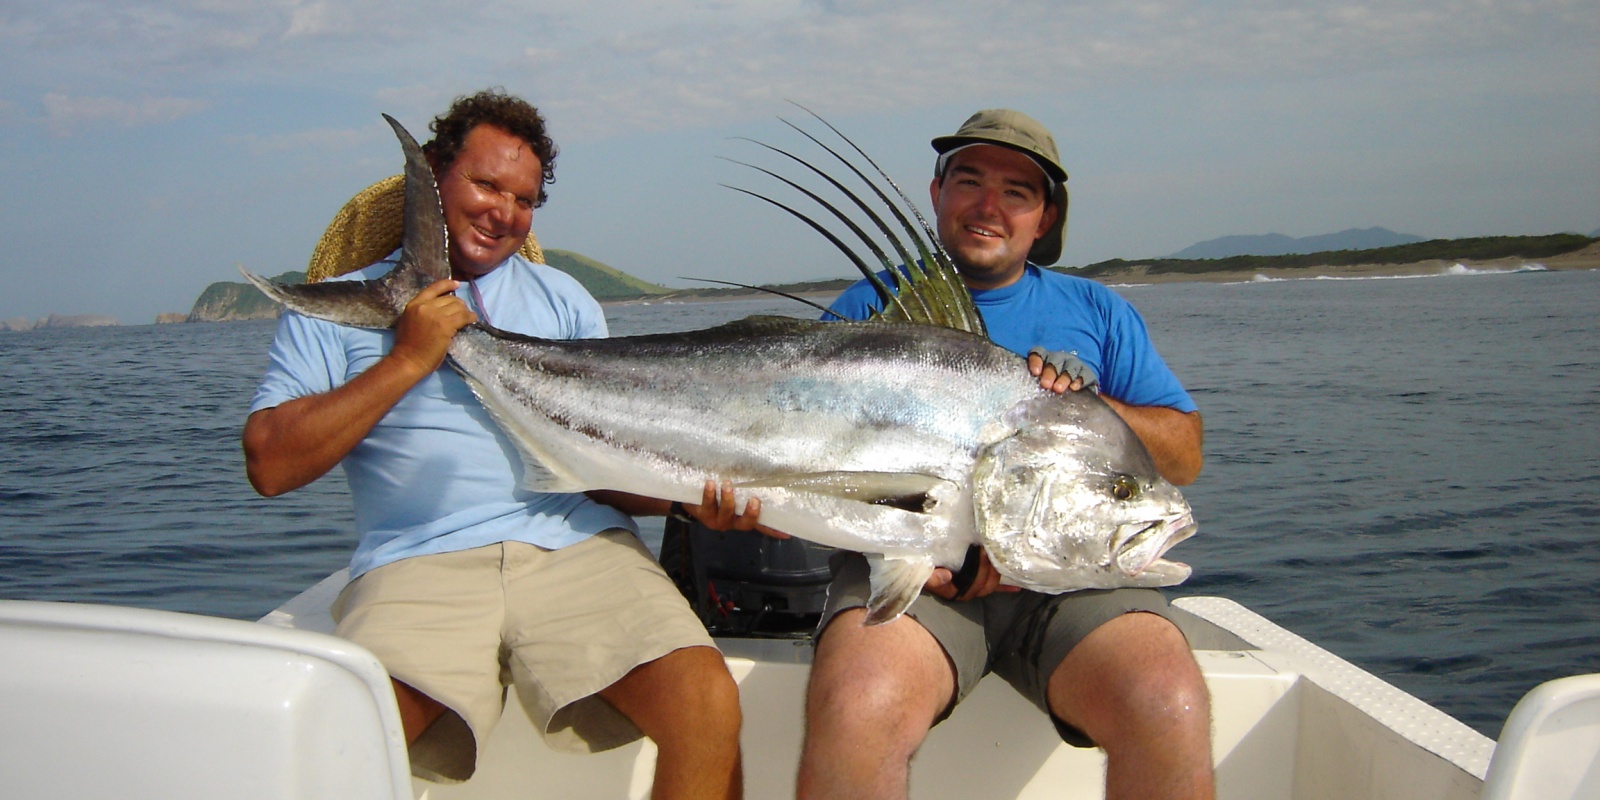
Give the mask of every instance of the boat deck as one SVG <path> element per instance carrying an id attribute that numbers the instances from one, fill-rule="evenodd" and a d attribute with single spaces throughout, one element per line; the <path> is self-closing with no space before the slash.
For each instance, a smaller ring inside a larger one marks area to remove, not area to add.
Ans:
<path id="1" fill-rule="evenodd" d="M 1218 796 L 1259 800 L 1458 800 L 1478 797 L 1495 742 L 1447 715 L 1230 600 L 1196 596 L 1175 601 L 1188 615 L 1182 622 L 1213 696 Z M 1100 751 L 1062 745 L 1046 719 L 1003 681 L 990 677 L 931 735 L 913 764 L 913 796 L 930 800 L 984 798 L 1102 798 L 1104 758 Z M 648 797 L 655 748 L 647 741 L 598 755 L 571 756 L 546 749 L 517 703 L 512 703 L 486 748 L 479 774 L 463 785 L 442 785 L 415 781 L 415 796 L 431 800 L 526 797 L 531 786 L 547 797 Z M 747 798 L 791 798 L 801 739 L 802 705 L 811 649 L 804 639 L 718 639 L 742 691 Z M 327 608 L 344 581 L 338 573 L 261 620 L 265 623 L 311 630 L 332 630 Z"/>

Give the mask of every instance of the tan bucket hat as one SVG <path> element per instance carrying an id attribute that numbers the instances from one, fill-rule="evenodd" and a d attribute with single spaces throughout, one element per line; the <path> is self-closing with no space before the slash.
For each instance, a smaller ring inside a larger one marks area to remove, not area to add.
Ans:
<path id="1" fill-rule="evenodd" d="M 1058 262 L 1064 246 L 1068 206 L 1067 173 L 1062 165 L 1053 137 L 1043 125 L 1023 113 L 1008 109 L 986 109 L 973 114 L 953 135 L 936 137 L 930 141 L 934 150 L 942 156 L 962 147 L 975 144 L 988 144 L 1006 147 L 1029 155 L 1052 181 L 1052 201 L 1059 210 L 1055 223 L 1031 248 L 1028 261 L 1037 265 L 1048 266 Z"/>
<path id="2" fill-rule="evenodd" d="M 369 265 L 387 256 L 400 247 L 403 230 L 404 183 L 401 174 L 377 182 L 357 194 L 337 212 L 313 251 L 306 273 L 306 282 L 312 283 L 338 276 Z M 518 252 L 533 263 L 544 263 L 545 259 L 532 230 Z"/>

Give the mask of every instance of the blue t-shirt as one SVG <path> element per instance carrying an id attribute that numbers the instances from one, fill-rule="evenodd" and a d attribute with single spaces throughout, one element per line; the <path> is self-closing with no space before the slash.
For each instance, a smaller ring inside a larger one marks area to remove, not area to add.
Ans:
<path id="1" fill-rule="evenodd" d="M 1051 350 L 1072 351 L 1095 371 L 1103 393 L 1131 405 L 1169 407 L 1185 413 L 1196 411 L 1197 406 L 1155 350 L 1142 317 L 1126 300 L 1097 282 L 1040 269 L 1030 263 L 1017 283 L 994 290 L 972 290 L 972 296 L 994 344 L 1022 355 L 1039 344 Z M 864 279 L 845 290 L 830 308 L 848 319 L 865 319 L 882 306 L 872 285 Z M 893 287 L 887 271 L 879 276 Z"/>
<path id="2" fill-rule="evenodd" d="M 578 494 L 543 494 L 519 489 L 523 466 L 513 444 L 501 433 L 463 379 L 446 364 L 412 388 L 341 462 L 351 490 L 359 541 L 350 565 L 352 578 L 378 566 L 413 556 L 458 551 L 506 541 L 518 541 L 552 549 L 563 547 L 613 527 L 638 531 L 630 516 Z M 392 349 L 393 331 L 347 327 L 288 312 L 282 316 L 270 352 L 269 368 L 251 404 L 251 412 L 336 388 L 370 367 Z M 575 279 L 559 271 L 516 256 L 476 281 L 484 306 L 480 308 L 467 282 L 456 291 L 481 318 L 505 330 L 551 339 L 603 338 L 607 332 L 602 308 Z M 391 270 L 398 255 L 336 280 L 377 278 Z"/>

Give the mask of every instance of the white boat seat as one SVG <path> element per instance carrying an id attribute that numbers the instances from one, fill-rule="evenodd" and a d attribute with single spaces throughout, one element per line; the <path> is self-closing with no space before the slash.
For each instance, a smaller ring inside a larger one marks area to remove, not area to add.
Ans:
<path id="1" fill-rule="evenodd" d="M 1485 777 L 1482 800 L 1593 800 L 1600 797 L 1600 673 L 1557 679 L 1538 686 L 1519 701 L 1505 723 Z"/>
<path id="2" fill-rule="evenodd" d="M 0 724 L 8 733 L 0 752 L 0 771 L 8 796 L 74 798 L 310 799 L 406 800 L 412 797 L 404 740 L 388 676 L 370 652 L 328 635 L 231 620 L 141 609 L 59 603 L 0 601 Z"/>

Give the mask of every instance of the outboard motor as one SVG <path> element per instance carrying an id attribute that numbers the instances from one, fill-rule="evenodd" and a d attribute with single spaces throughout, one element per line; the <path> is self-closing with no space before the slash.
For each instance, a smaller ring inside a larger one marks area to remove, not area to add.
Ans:
<path id="1" fill-rule="evenodd" d="M 665 522 L 660 557 L 661 565 L 679 586 L 712 635 L 764 638 L 809 638 L 821 617 L 831 576 L 829 560 L 836 550 L 798 538 L 780 540 L 748 532 L 717 532 L 699 524 L 669 517 Z"/>

